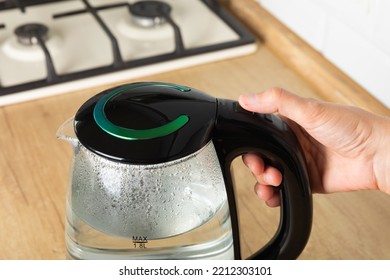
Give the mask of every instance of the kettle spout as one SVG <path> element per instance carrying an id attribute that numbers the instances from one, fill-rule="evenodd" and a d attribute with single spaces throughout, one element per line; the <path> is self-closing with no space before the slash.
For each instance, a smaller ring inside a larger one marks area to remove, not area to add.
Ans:
<path id="1" fill-rule="evenodd" d="M 72 117 L 63 123 L 58 129 L 56 133 L 56 137 L 59 139 L 65 140 L 75 147 L 76 146 L 77 146 L 79 142 L 77 137 L 75 133 L 73 124 L 74 122 L 74 118 Z"/>

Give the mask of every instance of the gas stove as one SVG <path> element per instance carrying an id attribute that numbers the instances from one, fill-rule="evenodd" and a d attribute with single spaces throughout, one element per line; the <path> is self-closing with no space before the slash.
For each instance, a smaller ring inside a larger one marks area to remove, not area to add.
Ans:
<path id="1" fill-rule="evenodd" d="M 119 1 L 105 0 L 19 1 L 15 0 L 9 1 L 0 0 L 0 105 L 15 103 L 110 83 L 123 81 L 149 75 L 252 53 L 257 49 L 254 36 L 222 7 L 217 1 L 209 0 Z"/>

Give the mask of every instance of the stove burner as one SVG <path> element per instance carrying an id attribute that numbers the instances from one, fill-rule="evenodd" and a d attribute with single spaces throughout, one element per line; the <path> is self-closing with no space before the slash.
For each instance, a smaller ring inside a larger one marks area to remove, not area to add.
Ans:
<path id="1" fill-rule="evenodd" d="M 59 79 L 55 69 L 51 55 L 45 43 L 48 37 L 48 29 L 45 25 L 38 23 L 31 23 L 29 24 L 21 25 L 15 29 L 15 34 L 19 43 L 24 46 L 31 46 L 38 45 L 42 50 L 45 57 L 47 73 L 46 81 L 53 82 Z"/>
<path id="2" fill-rule="evenodd" d="M 133 16 L 132 19 L 134 24 L 139 26 L 148 28 L 160 25 L 166 22 L 169 15 L 171 11 L 171 6 L 168 4 L 161 1 L 141 1 L 133 4 L 129 6 L 130 11 Z"/>
<path id="3" fill-rule="evenodd" d="M 47 40 L 48 29 L 45 25 L 37 23 L 32 23 L 28 24 L 22 25 L 15 29 L 15 34 L 17 37 L 19 43 L 26 46 L 30 46 L 39 44 L 39 40 L 43 41 L 43 42 Z"/>

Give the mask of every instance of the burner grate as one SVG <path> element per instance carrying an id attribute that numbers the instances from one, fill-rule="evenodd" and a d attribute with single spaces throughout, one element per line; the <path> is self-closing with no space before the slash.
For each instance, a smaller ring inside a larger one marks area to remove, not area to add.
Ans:
<path id="1" fill-rule="evenodd" d="M 114 67 L 118 67 L 124 64 L 123 63 L 117 41 L 111 32 L 100 17 L 97 12 L 103 10 L 121 7 L 128 7 L 131 14 L 135 10 L 133 9 L 137 9 L 138 4 L 152 3 L 156 3 L 161 1 L 148 1 L 136 2 L 135 4 L 131 4 L 126 2 L 122 3 L 117 3 L 109 5 L 105 5 L 93 7 L 88 3 L 88 0 L 81 0 L 87 5 L 87 9 L 82 9 L 53 15 L 53 18 L 59 18 L 82 14 L 88 12 L 92 14 L 95 18 L 99 24 L 104 30 L 111 42 L 112 46 L 112 50 L 114 54 Z M 175 54 L 179 55 L 184 52 L 184 46 L 182 37 L 180 29 L 171 17 L 167 11 L 162 10 L 160 15 L 158 13 L 154 16 L 158 16 L 162 18 L 172 26 L 174 32 L 175 46 Z"/>
<path id="2" fill-rule="evenodd" d="M 74 72 L 62 74 L 57 73 L 52 60 L 52 57 L 45 43 L 44 39 L 38 36 L 36 40 L 38 44 L 43 51 L 46 63 L 47 77 L 43 79 L 10 86 L 2 86 L 0 76 L 0 97 L 13 93 L 23 92 L 31 90 L 60 84 L 110 73 L 154 64 L 208 53 L 246 45 L 254 43 L 255 40 L 252 34 L 221 7 L 212 0 L 201 0 L 208 8 L 228 25 L 239 36 L 238 40 L 231 41 L 203 46 L 188 48 L 185 47 L 180 28 L 172 18 L 169 12 L 164 12 L 160 15 L 163 20 L 172 27 L 173 32 L 174 48 L 172 52 L 149 57 L 126 60 L 123 59 L 116 37 L 101 17 L 98 12 L 104 10 L 127 6 L 129 10 L 129 16 L 134 5 L 127 2 L 120 2 L 107 5 L 96 6 L 92 6 L 89 0 L 79 0 L 84 4 L 84 8 L 53 14 L 52 17 L 55 21 L 66 17 L 75 16 L 86 13 L 91 14 L 110 41 L 113 60 L 111 65 L 97 67 L 92 69 L 82 70 Z M 5 28 L 5 24 L 0 24 L 0 28 Z M 158 2 L 156 1 L 142 1 L 145 2 Z"/>
<path id="3" fill-rule="evenodd" d="M 15 9 L 15 8 L 19 9 L 23 12 L 25 11 L 26 7 L 31 6 L 49 3 L 53 2 L 53 0 L 6 0 L 2 2 L 0 2 L 0 11 L 10 9 Z M 68 1 L 66 0 L 56 0 L 57 2 L 64 1 Z"/>

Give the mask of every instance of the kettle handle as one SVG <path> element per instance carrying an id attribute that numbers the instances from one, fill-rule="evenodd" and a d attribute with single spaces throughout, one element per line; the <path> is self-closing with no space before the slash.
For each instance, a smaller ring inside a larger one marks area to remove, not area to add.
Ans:
<path id="1" fill-rule="evenodd" d="M 233 231 L 235 259 L 241 259 L 238 220 L 236 209 L 236 203 L 232 178 L 230 170 L 233 159 L 248 152 L 258 153 L 268 162 L 279 169 L 283 175 L 283 179 L 280 189 L 281 200 L 280 213 L 280 224 L 275 236 L 262 248 L 253 255 L 249 259 L 296 259 L 304 249 L 310 234 L 312 223 L 312 196 L 304 157 L 300 145 L 291 129 L 281 119 L 274 115 L 268 115 L 249 112 L 241 108 L 237 102 L 223 99 L 218 99 L 218 112 L 213 140 L 221 166 L 227 191 Z"/>

